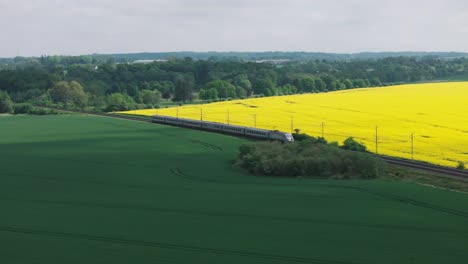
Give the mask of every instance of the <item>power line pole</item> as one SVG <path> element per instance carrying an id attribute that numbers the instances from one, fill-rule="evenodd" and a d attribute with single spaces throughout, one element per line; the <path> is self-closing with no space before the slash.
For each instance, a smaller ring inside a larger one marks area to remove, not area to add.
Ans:
<path id="1" fill-rule="evenodd" d="M 378 154 L 378 126 L 376 126 L 375 129 L 375 142 L 376 150 L 376 154 Z"/>
<path id="2" fill-rule="evenodd" d="M 230 113 L 228 108 L 227 110 L 227 123 L 229 126 L 230 122 Z"/>
<path id="3" fill-rule="evenodd" d="M 256 114 L 254 114 L 254 128 L 256 128 Z"/>
<path id="4" fill-rule="evenodd" d="M 291 116 L 291 133 L 293 133 L 294 125 L 294 116 Z"/>
<path id="5" fill-rule="evenodd" d="M 200 121 L 203 121 L 203 110 L 204 109 L 200 108 Z"/>
<path id="6" fill-rule="evenodd" d="M 414 160 L 414 133 L 412 133 L 411 136 L 411 159 Z"/>
<path id="7" fill-rule="evenodd" d="M 179 118 L 179 107 L 177 107 L 176 110 L 176 116 L 178 120 Z"/>
<path id="8" fill-rule="evenodd" d="M 321 124 L 322 136 L 323 139 L 324 137 L 324 128 L 325 124 L 323 121 Z"/>

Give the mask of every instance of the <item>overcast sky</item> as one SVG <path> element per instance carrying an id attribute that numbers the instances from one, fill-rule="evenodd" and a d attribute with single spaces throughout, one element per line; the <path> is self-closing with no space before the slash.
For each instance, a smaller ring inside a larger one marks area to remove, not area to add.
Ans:
<path id="1" fill-rule="evenodd" d="M 0 57 L 64 54 L 69 55 L 104 53 L 179 51 L 312 51 L 345 53 L 367 51 L 468 51 L 468 0 L 462 0 L 0 0 Z"/>

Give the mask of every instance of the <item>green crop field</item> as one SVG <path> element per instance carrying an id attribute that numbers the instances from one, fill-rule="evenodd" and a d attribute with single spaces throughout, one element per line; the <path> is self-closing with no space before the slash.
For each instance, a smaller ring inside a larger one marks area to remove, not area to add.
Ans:
<path id="1" fill-rule="evenodd" d="M 238 147 L 244 140 L 217 134 L 108 118 L 64 115 L 39 117 L 21 116 L 0 116 L 0 263 L 204 263 L 317 263 L 321 264 L 384 263 L 468 263 L 468 195 L 401 182 L 348 180 L 315 180 L 259 177 L 248 175 L 232 166 Z"/>

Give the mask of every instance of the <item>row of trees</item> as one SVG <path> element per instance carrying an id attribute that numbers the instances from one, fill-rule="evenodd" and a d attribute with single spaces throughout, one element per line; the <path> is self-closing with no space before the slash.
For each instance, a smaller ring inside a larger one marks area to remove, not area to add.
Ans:
<path id="1" fill-rule="evenodd" d="M 420 59 L 423 58 L 434 58 L 449 59 L 466 57 L 468 53 L 452 52 L 368 52 L 352 54 L 339 54 L 311 52 L 161 52 L 157 53 L 142 53 L 120 54 L 98 54 L 74 56 L 63 56 L 59 55 L 51 56 L 44 55 L 40 57 L 28 57 L 0 58 L 0 68 L 6 64 L 10 65 L 12 64 L 19 65 L 34 62 L 40 63 L 44 65 L 59 65 L 88 64 L 98 64 L 106 62 L 113 63 L 125 63 L 132 62 L 136 60 L 149 60 L 166 59 L 171 60 L 188 57 L 198 60 L 204 60 L 217 61 L 221 60 L 244 61 L 290 61 L 307 62 L 319 60 L 336 61 L 351 61 L 374 60 L 392 57 L 412 57 Z"/>
<path id="2" fill-rule="evenodd" d="M 3 91 L 0 90 L 0 114 L 5 114 L 3 113 L 12 114 L 27 114 L 40 115 L 59 114 L 59 112 L 52 110 L 41 108 L 36 108 L 30 103 L 13 103 L 13 102 L 7 92 Z"/>
<path id="3" fill-rule="evenodd" d="M 378 86 L 394 83 L 438 79 L 468 73 L 468 59 L 445 60 L 434 58 L 418 58 L 404 57 L 356 61 L 325 61 L 293 62 L 279 65 L 229 60 L 219 60 L 195 61 L 191 58 L 179 59 L 172 59 L 166 62 L 158 62 L 147 64 L 118 64 L 89 57 L 71 58 L 52 57 L 30 62 L 24 61 L 13 69 L 0 70 L 0 90 L 6 91 L 14 102 L 32 102 L 37 101 L 59 103 L 65 106 L 81 108 L 90 106 L 98 110 L 109 109 L 122 110 L 133 107 L 156 106 L 165 98 L 177 102 L 188 102 L 198 98 L 210 101 L 231 98 L 245 98 L 251 96 L 264 96 L 333 91 L 361 87 Z M 118 97 L 119 104 L 114 104 Z"/>

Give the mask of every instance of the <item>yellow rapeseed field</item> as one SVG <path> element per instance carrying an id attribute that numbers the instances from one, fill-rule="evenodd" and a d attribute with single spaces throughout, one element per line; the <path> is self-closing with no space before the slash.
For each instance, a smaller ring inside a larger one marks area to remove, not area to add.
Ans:
<path id="1" fill-rule="evenodd" d="M 126 112 L 131 114 L 148 115 L 156 114 L 181 117 L 227 123 L 273 130 L 290 131 L 297 128 L 302 132 L 315 136 L 323 135 L 327 140 L 340 142 L 350 136 L 365 144 L 370 151 L 388 155 L 415 159 L 450 166 L 456 166 L 459 160 L 468 164 L 468 82 L 450 82 L 391 86 L 379 88 L 369 88 L 348 90 L 326 93 L 282 96 L 230 101 L 199 105 L 191 105 L 172 108 L 139 110 Z M 376 131 L 377 133 L 377 149 L 376 146 Z"/>

